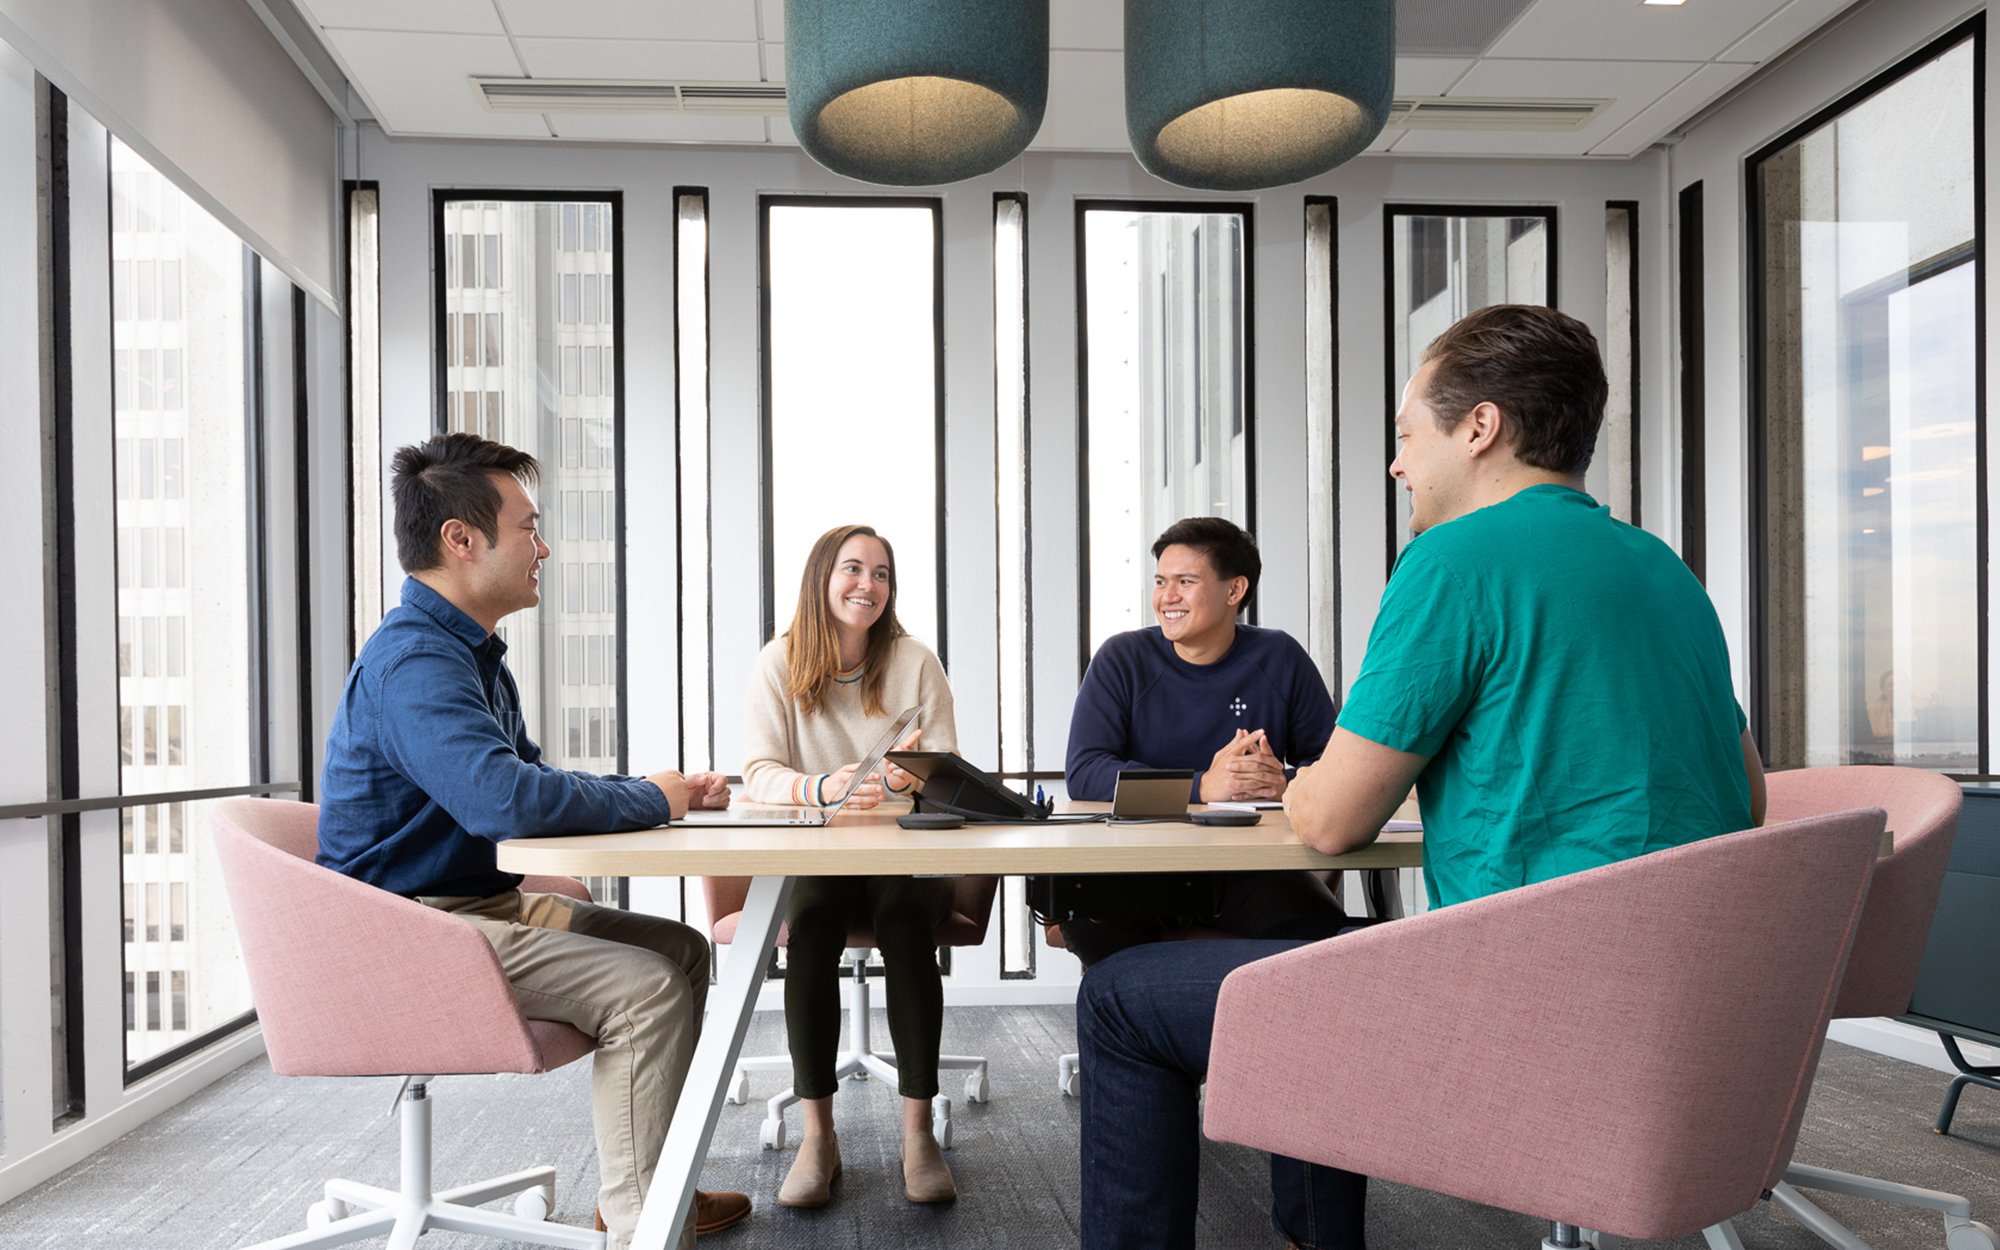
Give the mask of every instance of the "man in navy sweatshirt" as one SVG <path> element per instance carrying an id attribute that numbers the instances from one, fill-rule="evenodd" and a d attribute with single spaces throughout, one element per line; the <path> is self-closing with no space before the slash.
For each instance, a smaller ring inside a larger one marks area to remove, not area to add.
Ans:
<path id="1" fill-rule="evenodd" d="M 1129 769 L 1195 769 L 1189 797 L 1191 803 L 1281 799 L 1294 769 L 1317 760 L 1332 733 L 1336 714 L 1326 685 L 1304 649 L 1285 632 L 1238 624 L 1261 574 L 1261 559 L 1251 536 L 1223 517 L 1194 517 L 1175 522 L 1152 545 L 1156 566 L 1152 604 L 1158 626 L 1114 635 L 1102 645 L 1084 676 L 1073 711 L 1066 762 L 1067 792 L 1073 800 L 1111 800 L 1119 771 Z M 1062 923 L 1065 943 L 1087 966 L 1127 947 L 1156 940 L 1192 922 L 1245 937 L 1340 922 L 1341 912 L 1324 882 L 1313 873 L 1283 872 L 1213 874 L 1201 883 L 1206 915 L 1149 916 L 1145 900 L 1158 888 L 1142 874 L 1090 878 L 1073 915 Z"/>

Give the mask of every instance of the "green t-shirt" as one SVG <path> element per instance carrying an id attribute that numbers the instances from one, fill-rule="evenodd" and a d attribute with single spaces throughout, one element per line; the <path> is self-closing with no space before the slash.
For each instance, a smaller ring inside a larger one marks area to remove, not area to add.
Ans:
<path id="1" fill-rule="evenodd" d="M 1416 783 L 1425 826 L 1424 871 L 1432 906 L 1459 902 L 1750 826 L 1750 801 L 1739 742 L 1745 719 L 1733 696 L 1726 643 L 1712 605 L 1697 580 L 1665 544 L 1573 489 L 1543 484 L 1428 530 L 1412 539 L 1395 566 L 1339 725 L 1380 745 L 1432 757 Z"/>

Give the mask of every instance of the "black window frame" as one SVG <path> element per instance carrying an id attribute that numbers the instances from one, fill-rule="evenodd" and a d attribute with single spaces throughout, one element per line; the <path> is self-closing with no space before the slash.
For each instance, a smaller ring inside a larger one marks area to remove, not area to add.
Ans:
<path id="1" fill-rule="evenodd" d="M 430 209 L 432 240 L 432 432 L 439 435 L 449 430 L 446 348 L 449 343 L 445 251 L 445 206 L 451 203 L 478 202 L 543 204 L 608 204 L 611 210 L 613 368 L 612 461 L 616 498 L 613 513 L 614 534 L 622 536 L 612 544 L 615 578 L 616 680 L 616 770 L 627 772 L 629 739 L 628 604 L 627 511 L 626 419 L 627 415 L 625 285 L 624 192 L 616 189 L 549 189 L 433 188 Z M 547 723 L 537 742 L 553 741 L 561 728 Z M 625 878 L 616 879 L 621 906 L 628 886 Z M 560 248 L 559 225 L 553 242 Z"/>
<path id="2" fill-rule="evenodd" d="M 1242 372 L 1241 413 L 1245 476 L 1244 529 L 1254 536 L 1257 531 L 1259 478 L 1257 403 L 1255 245 L 1256 201 L 1239 200 L 1079 198 L 1074 202 L 1073 237 L 1075 288 L 1077 420 L 1076 424 L 1077 470 L 1078 682 L 1092 659 L 1090 608 L 1089 367 L 1087 240 L 1087 216 L 1095 211 L 1216 216 L 1236 214 L 1241 220 L 1242 252 L 1240 303 L 1244 315 L 1236 333 Z M 1249 624 L 1261 620 L 1261 600 L 1253 595 L 1248 614 Z"/>
<path id="3" fill-rule="evenodd" d="M 1766 398 L 1768 364 L 1763 329 L 1768 312 L 1764 280 L 1766 209 L 1759 187 L 1759 169 L 1767 161 L 1970 40 L 1972 44 L 1972 238 L 1969 262 L 1975 266 L 1975 491 L 1977 516 L 1975 525 L 1978 728 L 1978 771 L 1948 775 L 1961 780 L 1992 780 L 1989 680 L 1990 599 L 1986 326 L 1985 12 L 1974 14 L 1786 130 L 1744 158 L 1742 170 L 1746 228 L 1745 249 L 1748 472 L 1750 518 L 1748 576 L 1750 731 L 1769 750 L 1772 647 L 1768 634 L 1770 511 L 1766 483 L 1770 466 Z M 1905 267 L 1905 276 L 1919 273 L 1936 257 Z"/>
<path id="4" fill-rule="evenodd" d="M 1384 410 L 1384 487 L 1386 571 L 1393 571 L 1399 552 L 1396 480 L 1387 476 L 1387 468 L 1395 456 L 1395 416 L 1405 379 L 1397 376 L 1395 333 L 1396 301 L 1395 229 L 1399 218 L 1440 217 L 1487 218 L 1542 218 L 1548 243 L 1545 306 L 1559 309 L 1560 211 L 1556 205 L 1508 204 L 1385 203 L 1382 207 Z"/>
<path id="5" fill-rule="evenodd" d="M 949 668 L 948 564 L 946 515 L 948 510 L 944 272 L 944 200 L 935 196 L 878 196 L 783 194 L 760 194 L 757 199 L 760 367 L 758 409 L 759 433 L 759 547 L 762 554 L 760 640 L 769 640 L 777 635 L 774 524 L 774 466 L 772 388 L 770 212 L 773 208 L 794 207 L 855 208 L 924 208 L 932 214 L 932 319 L 935 509 L 934 530 L 935 556 L 934 583 L 937 602 L 937 638 L 930 640 L 941 663 Z"/>

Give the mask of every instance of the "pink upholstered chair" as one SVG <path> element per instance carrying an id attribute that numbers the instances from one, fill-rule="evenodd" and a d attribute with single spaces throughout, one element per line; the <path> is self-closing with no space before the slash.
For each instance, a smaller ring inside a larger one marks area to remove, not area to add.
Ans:
<path id="1" fill-rule="evenodd" d="M 399 1191 L 334 1179 L 307 1213 L 309 1231 L 266 1244 L 291 1250 L 316 1250 L 391 1233 L 393 1246 L 412 1245 L 424 1229 L 446 1229 L 541 1245 L 597 1250 L 606 1242 L 602 1232 L 545 1222 L 554 1200 L 555 1170 L 546 1166 L 435 1193 L 432 1186 L 429 1081 L 442 1074 L 549 1071 L 591 1053 L 593 1039 L 567 1025 L 524 1018 L 490 944 L 471 926 L 443 913 L 315 865 L 318 808 L 308 803 L 238 797 L 215 804 L 214 839 L 272 1069 L 285 1076 L 406 1076 L 400 1107 L 402 1159 Z M 522 888 L 588 900 L 588 892 L 570 878 L 534 878 Z M 512 1217 L 479 1204 L 517 1194 Z"/>
<path id="2" fill-rule="evenodd" d="M 1908 1010 L 1956 833 L 1963 796 L 1958 784 L 1937 773 L 1902 767 L 1847 766 L 1801 769 L 1768 775 L 1768 819 L 1789 820 L 1863 805 L 1884 809 L 1894 840 L 1893 852 L 1878 860 L 1860 929 L 1832 1014 L 1835 1019 L 1899 1015 Z M 1863 1244 L 1833 1217 L 1798 1192 L 1798 1186 L 1938 1211 L 1945 1217 L 1947 1250 L 1995 1250 L 1995 1231 L 1973 1219 L 1966 1197 L 1792 1162 L 1771 1197 L 1828 1244 L 1847 1250 Z"/>
<path id="3" fill-rule="evenodd" d="M 1703 1231 L 1714 1248 L 1741 1247 L 1731 1222 L 1780 1180 L 1798 1132 L 1831 1007 L 1862 912 L 1884 819 L 1879 810 L 1825 816 L 1719 837 L 1454 906 L 1259 961 L 1234 972 L 1221 987 L 1208 1078 L 1207 1135 L 1556 1221 L 1548 1246 L 1580 1246 L 1585 1231 L 1662 1240 Z"/>
<path id="4" fill-rule="evenodd" d="M 836 1080 L 871 1076 L 893 1085 L 897 1079 L 896 1067 L 872 1048 L 866 959 L 875 942 L 872 929 L 863 925 L 846 935 L 851 972 L 846 988 L 848 1043 L 836 1067 Z M 949 947 L 978 946 L 984 942 L 1000 880 L 991 876 L 963 876 L 955 879 L 950 915 L 935 929 L 936 944 Z M 701 879 L 714 942 L 722 946 L 732 942 L 749 889 L 750 877 L 711 877 Z M 939 1070 L 968 1070 L 964 1090 L 969 1102 L 986 1103 L 990 1095 L 986 1057 L 940 1055 Z M 793 1089 L 789 1088 L 769 1100 L 759 1136 L 765 1150 L 781 1150 L 786 1140 L 784 1110 L 800 1100 Z M 739 1105 L 747 1101 L 750 1071 L 792 1071 L 790 1055 L 741 1058 L 726 1100 Z M 941 1092 L 933 1101 L 933 1131 L 941 1148 L 952 1146 L 951 1100 Z M 788 943 L 788 930 L 781 925 L 777 943 Z"/>

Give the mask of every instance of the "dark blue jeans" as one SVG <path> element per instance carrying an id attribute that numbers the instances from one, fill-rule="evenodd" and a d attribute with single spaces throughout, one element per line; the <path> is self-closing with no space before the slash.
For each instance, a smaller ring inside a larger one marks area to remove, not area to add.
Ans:
<path id="1" fill-rule="evenodd" d="M 1216 1003 L 1222 979 L 1240 965 L 1305 944 L 1288 940 L 1219 940 L 1158 943 L 1121 950 L 1085 972 L 1077 1004 L 1082 1094 L 1081 1167 L 1081 1242 L 1083 1250 L 1194 1250 L 1199 1164 L 1198 1092 L 1207 1072 Z M 1365 1250 L 1365 1176 L 1273 1155 L 1271 1161 L 1274 1226 L 1303 1250 Z"/>

